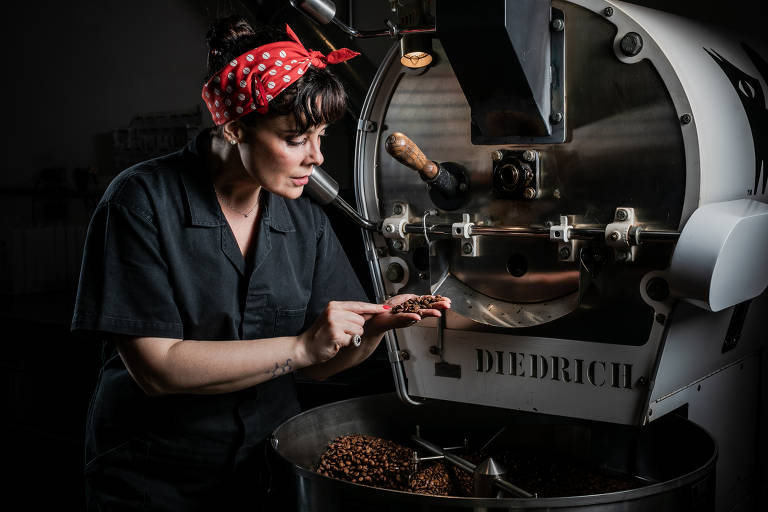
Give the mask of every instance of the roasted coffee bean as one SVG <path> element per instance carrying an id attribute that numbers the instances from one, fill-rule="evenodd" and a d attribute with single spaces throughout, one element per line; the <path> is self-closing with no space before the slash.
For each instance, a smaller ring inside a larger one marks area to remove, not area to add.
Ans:
<path id="1" fill-rule="evenodd" d="M 420 462 L 418 471 L 413 471 L 411 449 L 388 440 L 370 436 L 355 434 L 337 438 L 331 441 L 314 470 L 319 474 L 347 481 L 388 489 L 443 496 L 473 496 L 473 475 L 468 472 L 443 461 Z M 473 464 L 478 464 L 491 455 L 506 468 L 506 480 L 541 497 L 576 496 L 621 491 L 644 486 L 643 482 L 629 475 L 612 473 L 604 470 L 553 457 L 529 456 L 517 450 L 503 450 L 493 453 L 464 453 L 458 454 Z"/>
<path id="2" fill-rule="evenodd" d="M 438 295 L 425 295 L 409 299 L 391 309 L 393 313 L 411 312 L 421 314 L 419 310 L 426 309 L 431 309 L 433 304 L 444 299 L 445 297 Z"/>
<path id="3" fill-rule="evenodd" d="M 451 479 L 445 464 L 442 462 L 438 462 L 433 465 L 417 471 L 411 478 L 409 482 L 409 489 L 411 492 L 434 495 L 447 496 L 452 493 Z"/>

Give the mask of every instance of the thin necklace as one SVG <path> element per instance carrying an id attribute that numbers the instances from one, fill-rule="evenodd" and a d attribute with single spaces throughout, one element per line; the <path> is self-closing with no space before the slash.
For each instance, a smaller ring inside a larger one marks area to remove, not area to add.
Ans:
<path id="1" fill-rule="evenodd" d="M 258 195 L 256 201 L 250 209 L 244 212 L 244 211 L 238 209 L 233 207 L 227 199 L 223 197 L 218 190 L 214 187 L 215 192 L 217 196 L 223 205 L 230 210 L 242 215 L 247 218 L 257 207 L 259 204 L 259 198 Z"/>

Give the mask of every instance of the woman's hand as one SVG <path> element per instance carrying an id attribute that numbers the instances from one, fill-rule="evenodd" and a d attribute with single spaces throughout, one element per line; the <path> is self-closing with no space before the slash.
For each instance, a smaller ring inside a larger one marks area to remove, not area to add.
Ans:
<path id="1" fill-rule="evenodd" d="M 321 363 L 334 357 L 342 347 L 350 345 L 355 335 L 363 336 L 366 319 L 381 316 L 380 313 L 389 314 L 392 305 L 388 304 L 383 305 L 352 301 L 331 301 L 310 328 L 298 337 L 300 345 L 310 365 Z"/>
<path id="2" fill-rule="evenodd" d="M 449 298 L 445 297 L 438 302 L 433 303 L 429 309 L 422 309 L 417 313 L 410 313 L 406 312 L 394 313 L 391 310 L 367 315 L 365 326 L 365 334 L 375 336 L 383 333 L 388 330 L 408 327 L 418 323 L 423 317 L 441 317 L 441 310 L 445 310 L 450 308 L 451 302 Z M 393 308 L 411 299 L 420 297 L 414 294 L 402 294 L 390 298 L 385 304 Z"/>

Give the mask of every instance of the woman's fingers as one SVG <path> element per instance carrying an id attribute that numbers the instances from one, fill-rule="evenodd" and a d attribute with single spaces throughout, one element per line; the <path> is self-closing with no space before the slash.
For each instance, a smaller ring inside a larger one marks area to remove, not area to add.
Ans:
<path id="1" fill-rule="evenodd" d="M 378 304 L 354 301 L 334 301 L 328 304 L 329 309 L 348 311 L 359 315 L 370 314 L 376 314 L 384 312 L 391 309 L 392 306 L 388 304 Z"/>

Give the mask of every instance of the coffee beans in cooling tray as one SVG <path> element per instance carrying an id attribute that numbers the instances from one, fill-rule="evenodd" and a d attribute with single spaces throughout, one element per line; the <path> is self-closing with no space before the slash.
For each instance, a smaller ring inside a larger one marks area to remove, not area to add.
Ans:
<path id="1" fill-rule="evenodd" d="M 316 469 L 318 473 L 343 480 L 396 490 L 408 490 L 408 477 L 410 473 L 412 451 L 398 444 L 391 441 L 371 436 L 354 434 L 339 437 L 330 442 L 327 449 L 323 454 Z"/>
<path id="2" fill-rule="evenodd" d="M 408 300 L 392 308 L 392 313 L 414 313 L 421 314 L 419 310 L 426 309 L 431 309 L 433 304 L 445 299 L 445 297 L 438 295 L 423 295 Z"/>
<path id="3" fill-rule="evenodd" d="M 330 442 L 315 470 L 319 474 L 347 481 L 388 489 L 433 495 L 464 497 L 472 496 L 473 482 L 472 474 L 443 461 L 421 462 L 417 471 L 413 471 L 412 450 L 395 442 L 371 436 L 355 434 L 339 437 Z M 581 466 L 559 459 L 551 459 L 524 455 L 514 451 L 505 450 L 492 454 L 466 453 L 460 455 L 475 465 L 492 455 L 507 469 L 506 479 L 518 486 L 541 497 L 573 496 L 595 494 L 625 490 L 641 487 L 645 483 L 628 475 L 610 474 L 600 469 Z"/>
<path id="4" fill-rule="evenodd" d="M 391 441 L 371 436 L 355 434 L 339 437 L 330 442 L 327 449 L 322 455 L 319 463 L 315 469 L 317 473 L 342 480 L 388 489 L 426 494 L 448 496 L 457 494 L 454 475 L 454 468 L 448 468 L 444 462 L 425 464 L 416 471 L 412 472 L 412 450 Z"/>

